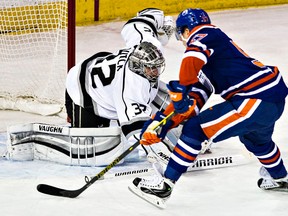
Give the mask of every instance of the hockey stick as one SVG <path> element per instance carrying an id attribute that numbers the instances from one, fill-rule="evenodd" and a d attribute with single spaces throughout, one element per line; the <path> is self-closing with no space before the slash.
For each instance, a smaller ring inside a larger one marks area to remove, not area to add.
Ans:
<path id="1" fill-rule="evenodd" d="M 113 167 L 120 161 L 134 150 L 140 143 L 141 142 L 137 141 L 131 147 L 126 150 L 119 156 L 113 161 L 103 169 L 103 170 L 93 177 L 92 177 L 89 182 L 88 180 L 84 186 L 78 189 L 74 190 L 68 190 L 60 188 L 45 184 L 40 184 L 37 186 L 37 190 L 42 193 L 55 196 L 60 196 L 65 197 L 74 198 L 78 196 L 95 182 L 99 179 L 108 171 Z M 161 126 L 165 125 L 167 121 L 169 121 L 175 114 L 175 112 L 172 112 L 167 116 L 152 129 L 156 131 L 159 130 Z"/>
<path id="2" fill-rule="evenodd" d="M 225 168 L 235 166 L 239 166 L 247 164 L 251 162 L 252 162 L 252 160 L 246 156 L 242 154 L 226 154 L 218 156 L 212 156 L 210 154 L 206 155 L 199 155 L 193 166 L 188 167 L 187 172 L 187 173 L 191 172 L 208 170 Z M 118 178 L 123 178 L 128 177 L 135 176 L 139 177 L 141 175 L 148 174 L 156 171 L 151 167 L 143 167 L 141 168 L 136 168 L 128 169 L 124 171 L 120 171 L 113 173 L 107 173 L 98 180 L 108 180 Z"/>

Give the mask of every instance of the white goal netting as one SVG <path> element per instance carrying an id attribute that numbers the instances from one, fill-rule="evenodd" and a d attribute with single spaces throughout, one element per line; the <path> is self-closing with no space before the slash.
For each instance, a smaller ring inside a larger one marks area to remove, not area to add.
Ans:
<path id="1" fill-rule="evenodd" d="M 67 27 L 68 15 L 67 0 L 0 0 L 0 72 L 1 76 L 0 83 L 0 109 L 10 109 L 36 113 L 44 115 L 50 115 L 58 113 L 62 111 L 64 103 L 65 87 L 65 81 L 67 70 Z"/>

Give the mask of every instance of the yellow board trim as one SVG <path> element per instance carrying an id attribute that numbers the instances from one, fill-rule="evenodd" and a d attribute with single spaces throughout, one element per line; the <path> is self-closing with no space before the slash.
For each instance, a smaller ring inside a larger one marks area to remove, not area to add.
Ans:
<path id="1" fill-rule="evenodd" d="M 67 10 L 67 4 L 64 2 L 52 2 L 44 4 L 27 6 L 15 7 L 0 9 L 0 34 L 19 34 L 39 32 L 56 29 L 60 26 L 66 29 L 67 25 L 67 16 L 60 15 L 55 11 L 61 10 Z M 54 17 L 57 13 L 60 17 Z"/>
<path id="2" fill-rule="evenodd" d="M 237 8 L 256 7 L 261 6 L 283 4 L 288 3 L 288 0 L 236 0 L 192 0 L 167 0 L 163 1 L 147 0 L 110 0 L 99 0 L 99 21 L 103 21 L 118 20 L 127 19 L 131 17 L 135 16 L 136 12 L 145 8 L 149 7 L 153 7 L 162 9 L 166 14 L 177 14 L 183 10 L 190 7 L 195 8 L 201 8 L 205 10 L 219 10 Z"/>
<path id="3" fill-rule="evenodd" d="M 181 11 L 189 7 L 196 8 L 202 8 L 206 10 L 219 10 L 237 8 L 255 7 L 282 4 L 287 4 L 288 0 L 236 0 L 181 0 L 183 1 L 175 0 L 167 0 L 163 1 L 147 0 L 99 0 L 99 21 L 111 21 L 124 20 L 135 16 L 137 11 L 141 10 L 148 7 L 153 7 L 162 9 L 167 14 L 177 14 Z M 50 10 L 58 10 L 63 7 L 67 8 L 67 3 L 63 1 L 58 2 L 52 2 L 44 4 L 0 9 L 0 34 L 6 33 L 13 34 L 19 34 L 43 31 L 50 29 L 55 29 L 60 23 L 53 22 L 54 14 Z M 82 25 L 94 23 L 94 4 L 95 0 L 76 0 L 76 25 Z M 67 17 L 64 16 L 60 18 L 61 25 L 66 27 L 67 23 Z M 44 19 L 40 17 L 44 15 Z"/>

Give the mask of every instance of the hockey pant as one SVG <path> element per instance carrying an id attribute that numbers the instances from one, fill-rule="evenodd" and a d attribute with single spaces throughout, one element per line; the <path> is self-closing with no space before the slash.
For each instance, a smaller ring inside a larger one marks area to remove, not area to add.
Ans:
<path id="1" fill-rule="evenodd" d="M 285 101 L 274 103 L 267 102 L 257 99 L 239 99 L 224 102 L 211 107 L 202 112 L 197 116 L 193 117 L 186 122 L 183 127 L 182 133 L 178 141 L 172 154 L 165 173 L 166 177 L 177 181 L 180 177 L 194 161 L 199 153 L 201 148 L 201 143 L 207 138 L 214 142 L 218 142 L 227 139 L 231 137 L 238 136 L 240 140 L 250 152 L 252 152 L 259 160 L 263 167 L 265 167 L 272 177 L 276 179 L 286 176 L 287 172 L 284 166 L 278 146 L 273 142 L 272 138 L 275 122 L 279 119 L 282 114 L 284 109 Z"/>

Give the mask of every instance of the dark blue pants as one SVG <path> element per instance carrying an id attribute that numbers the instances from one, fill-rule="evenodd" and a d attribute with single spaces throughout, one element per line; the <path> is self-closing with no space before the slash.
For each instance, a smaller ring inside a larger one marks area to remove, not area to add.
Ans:
<path id="1" fill-rule="evenodd" d="M 226 101 L 209 108 L 202 112 L 197 116 L 193 117 L 185 122 L 180 138 L 173 152 L 165 174 L 169 178 L 177 181 L 181 174 L 186 170 L 189 163 L 193 163 L 195 157 L 197 157 L 197 153 L 201 147 L 201 143 L 206 139 L 210 139 L 214 142 L 218 142 L 233 137 L 238 136 L 247 149 L 254 154 L 268 171 L 273 178 L 279 178 L 284 177 L 287 173 L 283 163 L 279 149 L 272 139 L 275 122 L 279 119 L 283 112 L 285 103 L 285 100 L 278 103 L 272 103 L 254 99 L 242 99 L 244 100 Z"/>

